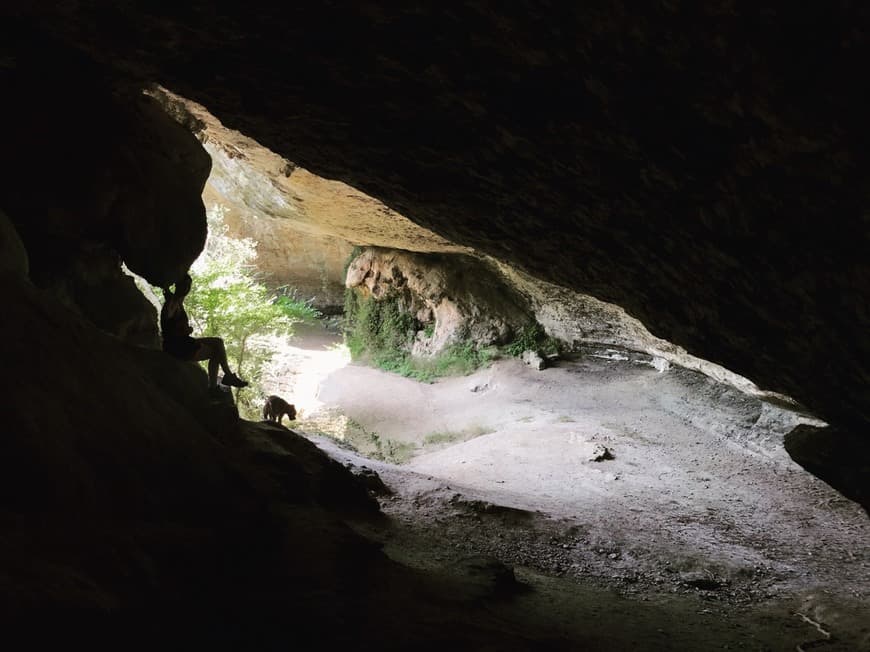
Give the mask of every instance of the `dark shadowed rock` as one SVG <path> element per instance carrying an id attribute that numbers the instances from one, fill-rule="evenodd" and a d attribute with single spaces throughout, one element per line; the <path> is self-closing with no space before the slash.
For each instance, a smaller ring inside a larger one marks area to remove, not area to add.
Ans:
<path id="1" fill-rule="evenodd" d="M 517 581 L 514 570 L 496 559 L 484 556 L 473 556 L 460 559 L 451 567 L 451 571 L 462 576 L 466 581 L 464 589 L 472 592 L 477 599 L 503 599 L 508 598 L 528 590 L 527 586 Z"/>
<path id="2" fill-rule="evenodd" d="M 194 136 L 165 113 L 156 101 L 133 88 L 117 90 L 76 58 L 48 61 L 49 44 L 31 42 L 20 55 L 20 68 L 0 67 L 0 79 L 10 100 L 0 103 L 0 121 L 9 127 L 6 146 L 16 153 L 16 164 L 7 169 L 0 193 L 4 209 L 17 228 L 30 256 L 34 282 L 45 287 L 77 271 L 77 251 L 108 247 L 116 252 L 129 268 L 156 284 L 170 283 L 182 275 L 203 248 L 206 230 L 205 213 L 200 195 L 210 168 L 210 159 Z"/>
<path id="3" fill-rule="evenodd" d="M 15 227 L 1 209 L 0 212 L 0 273 L 8 273 L 26 277 L 29 271 L 29 263 L 27 253 Z"/>
<path id="4" fill-rule="evenodd" d="M 349 463 L 346 466 L 356 479 L 361 484 L 370 492 L 375 495 L 388 496 L 394 493 L 383 481 L 377 472 L 365 466 L 357 466 Z"/>
<path id="5" fill-rule="evenodd" d="M 469 256 L 440 254 L 422 254 L 377 248 L 366 248 L 348 265 L 345 283 L 348 288 L 353 288 L 377 300 L 389 297 L 397 297 L 405 311 L 416 317 L 418 322 L 430 330 L 419 330 L 411 351 L 416 354 L 436 354 L 451 344 L 468 340 L 484 345 L 506 342 L 532 319 L 527 300 L 512 288 L 493 265 Z"/>
<path id="6" fill-rule="evenodd" d="M 589 461 L 598 462 L 609 460 L 613 460 L 614 456 L 609 448 L 601 444 L 595 444 L 592 451 L 589 456 Z"/>
<path id="7" fill-rule="evenodd" d="M 870 514 L 870 445 L 864 436 L 831 428 L 819 428 L 808 425 L 799 425 L 785 437 L 784 445 L 792 459 L 841 493 L 862 505 L 866 511 Z"/>

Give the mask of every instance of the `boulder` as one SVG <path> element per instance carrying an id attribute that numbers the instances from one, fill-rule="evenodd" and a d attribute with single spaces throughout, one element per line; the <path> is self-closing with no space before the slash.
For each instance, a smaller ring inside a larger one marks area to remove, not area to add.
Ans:
<path id="1" fill-rule="evenodd" d="M 106 246 L 116 252 L 130 269 L 157 285 L 173 282 L 189 268 L 205 244 L 206 224 L 201 194 L 212 163 L 195 136 L 168 116 L 156 101 L 140 92 L 116 91 L 98 75 L 76 67 L 71 74 L 72 61 L 55 61 L 49 66 L 36 53 L 18 67 L 0 68 L 0 79 L 8 101 L 0 102 L 0 122 L 7 126 L 6 147 L 16 153 L 15 165 L 7 168 L 0 192 L 0 201 L 18 231 L 30 257 L 32 275 L 37 285 L 49 285 L 72 268 L 71 252 Z"/>
<path id="2" fill-rule="evenodd" d="M 471 341 L 478 345 L 504 344 L 531 319 L 528 301 L 510 285 L 502 274 L 489 262 L 470 256 L 458 254 L 423 254 L 367 247 L 347 266 L 346 287 L 358 289 L 365 296 L 377 300 L 389 297 L 398 297 L 404 310 L 413 316 L 431 318 L 418 333 L 411 353 L 418 355 L 431 355 L 439 352 L 451 344 L 462 341 Z"/>
<path id="3" fill-rule="evenodd" d="M 525 364 L 539 371 L 545 369 L 547 365 L 547 361 L 539 352 L 532 350 L 527 350 L 522 353 L 521 358 Z"/>

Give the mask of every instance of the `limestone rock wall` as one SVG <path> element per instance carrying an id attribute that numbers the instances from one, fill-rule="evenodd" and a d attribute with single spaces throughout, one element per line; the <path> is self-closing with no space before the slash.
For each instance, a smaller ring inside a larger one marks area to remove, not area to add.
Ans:
<path id="1" fill-rule="evenodd" d="M 350 263 L 345 284 L 377 299 L 399 294 L 404 307 L 425 327 L 418 334 L 411 353 L 421 355 L 437 353 L 452 343 L 469 340 L 482 345 L 507 343 L 518 330 L 532 319 L 530 307 L 526 299 L 512 288 L 493 265 L 470 256 L 450 254 L 422 254 L 368 247 Z"/>
<path id="2" fill-rule="evenodd" d="M 149 91 L 176 120 L 197 135 L 214 163 L 202 197 L 208 206 L 218 205 L 226 208 L 225 219 L 231 236 L 257 241 L 257 269 L 271 286 L 287 286 L 297 289 L 300 298 L 312 300 L 313 305 L 327 313 L 339 311 L 343 303 L 345 267 L 354 245 L 368 245 L 424 252 L 459 252 L 467 250 L 419 226 L 377 200 L 341 182 L 320 177 L 269 150 L 252 139 L 222 125 L 206 108 L 158 87 Z"/>
<path id="3" fill-rule="evenodd" d="M 717 364 L 692 355 L 683 348 L 654 335 L 638 320 L 630 316 L 620 307 L 548 282 L 536 279 L 506 264 L 493 261 L 503 273 L 510 284 L 531 302 L 535 318 L 549 335 L 576 349 L 586 345 L 609 345 L 647 353 L 654 357 L 685 368 L 696 370 L 721 383 L 725 383 L 751 395 L 773 397 L 774 393 L 762 390 L 752 381 Z"/>
<path id="4" fill-rule="evenodd" d="M 223 219 L 230 237 L 242 239 L 247 238 L 256 242 L 256 257 L 254 261 L 257 271 L 267 285 L 273 288 L 285 286 L 296 291 L 298 298 L 311 301 L 312 305 L 326 314 L 333 314 L 341 311 L 344 298 L 344 277 L 345 267 L 354 247 L 347 240 L 328 234 L 316 234 L 297 229 L 293 221 L 258 214 L 218 192 L 210 180 L 203 194 L 203 200 L 209 210 L 217 206 L 223 210 Z"/>

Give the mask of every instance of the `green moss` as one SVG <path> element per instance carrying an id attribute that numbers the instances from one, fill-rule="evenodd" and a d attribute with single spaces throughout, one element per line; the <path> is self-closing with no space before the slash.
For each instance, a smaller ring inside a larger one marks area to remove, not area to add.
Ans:
<path id="1" fill-rule="evenodd" d="M 433 358 L 417 359 L 410 356 L 410 349 L 420 324 L 404 307 L 398 294 L 377 299 L 353 289 L 347 289 L 345 299 L 345 340 L 353 359 L 366 361 L 382 369 L 424 382 L 432 382 L 435 378 L 453 375 L 466 375 L 487 364 L 494 356 L 495 348 L 479 348 L 470 342 L 463 342 L 452 345 Z"/>
<path id="2" fill-rule="evenodd" d="M 277 294 L 272 303 L 279 308 L 282 313 L 291 318 L 302 322 L 311 323 L 322 317 L 322 313 L 313 307 L 310 300 L 309 301 L 298 299 L 296 290 L 284 286 L 278 289 Z"/>
<path id="3" fill-rule="evenodd" d="M 451 443 L 457 441 L 462 437 L 461 433 L 454 431 L 447 431 L 443 432 L 435 432 L 427 434 L 424 439 L 424 445 L 434 445 L 446 443 Z"/>
<path id="4" fill-rule="evenodd" d="M 393 440 L 387 439 L 383 447 L 383 460 L 395 464 L 402 464 L 408 461 L 412 456 L 415 449 L 415 445 L 404 442 L 397 442 Z"/>
<path id="5" fill-rule="evenodd" d="M 558 354 L 562 352 L 563 343 L 556 338 L 547 335 L 541 325 L 536 322 L 531 322 L 520 329 L 513 340 L 502 349 L 511 356 L 517 357 L 521 356 L 524 351 L 529 350 L 538 351 L 546 355 L 551 354 Z"/>
<path id="6" fill-rule="evenodd" d="M 424 445 L 436 445 L 468 440 L 476 437 L 495 432 L 492 428 L 476 425 L 465 429 L 461 431 L 442 431 L 429 433 L 424 438 Z"/>

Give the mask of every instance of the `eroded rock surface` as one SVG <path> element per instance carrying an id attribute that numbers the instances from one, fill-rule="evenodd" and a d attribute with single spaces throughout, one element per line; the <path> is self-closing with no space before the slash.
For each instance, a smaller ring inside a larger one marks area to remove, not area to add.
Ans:
<path id="1" fill-rule="evenodd" d="M 369 247 L 352 261 L 347 270 L 346 285 L 378 300 L 398 296 L 404 310 L 414 316 L 424 328 L 418 333 L 411 353 L 422 355 L 439 352 L 450 344 L 468 340 L 484 345 L 505 343 L 532 319 L 527 301 L 512 288 L 494 266 L 470 256 L 419 254 Z"/>
<path id="2" fill-rule="evenodd" d="M 262 146 L 252 139 L 223 125 L 204 107 L 157 87 L 150 92 L 179 123 L 187 126 L 201 141 L 214 162 L 203 197 L 208 207 L 219 206 L 225 210 L 224 218 L 232 237 L 253 239 L 257 244 L 257 268 L 272 287 L 285 285 L 298 290 L 300 298 L 311 299 L 315 306 L 327 312 L 339 311 L 343 303 L 345 268 L 354 245 L 369 245 L 421 252 L 462 252 L 467 250 L 418 225 L 379 201 L 339 181 L 320 177 Z"/>

